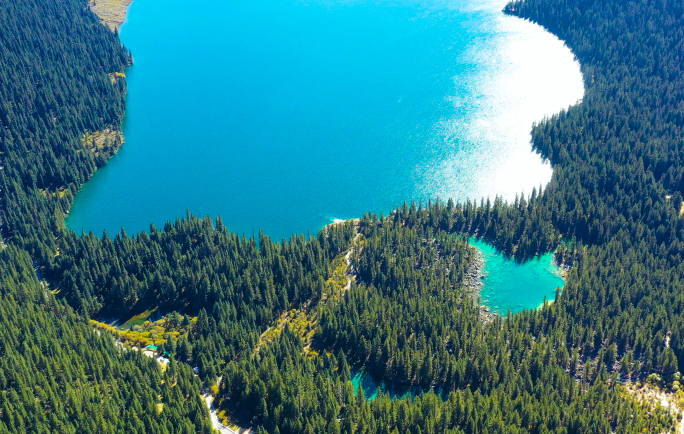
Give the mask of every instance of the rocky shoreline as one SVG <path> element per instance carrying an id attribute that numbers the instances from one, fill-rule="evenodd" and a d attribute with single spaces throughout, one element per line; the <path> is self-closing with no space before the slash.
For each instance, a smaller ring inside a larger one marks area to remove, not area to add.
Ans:
<path id="1" fill-rule="evenodd" d="M 467 294 L 474 299 L 476 303 L 480 303 L 481 298 L 480 297 L 481 291 L 484 284 L 484 256 L 479 250 L 473 247 L 475 252 L 475 256 L 472 260 L 471 264 L 466 271 L 464 276 L 463 283 Z M 497 314 L 491 311 L 488 306 L 480 304 L 480 314 L 482 321 L 486 324 L 491 322 L 496 318 Z"/>

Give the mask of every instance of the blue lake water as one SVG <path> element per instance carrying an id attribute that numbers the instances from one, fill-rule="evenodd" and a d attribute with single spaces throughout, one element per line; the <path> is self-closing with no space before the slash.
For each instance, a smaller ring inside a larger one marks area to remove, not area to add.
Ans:
<path id="1" fill-rule="evenodd" d="M 538 26 L 500 13 L 505 2 L 381 0 L 249 0 L 135 0 L 121 29 L 122 42 L 132 50 L 136 64 L 127 70 L 129 88 L 124 134 L 127 141 L 117 155 L 87 183 L 77 197 L 66 223 L 70 229 L 112 233 L 124 226 L 129 234 L 148 229 L 151 221 L 159 226 L 187 212 L 221 217 L 230 230 L 248 234 L 261 228 L 276 240 L 297 233 L 315 232 L 334 218 L 355 218 L 367 211 L 386 212 L 406 201 L 438 197 L 462 199 L 498 194 L 508 197 L 548 181 L 552 170 L 530 151 L 529 133 L 532 122 L 567 106 L 583 96 L 582 77 L 569 49 Z"/>
<path id="2" fill-rule="evenodd" d="M 159 227 L 188 211 L 201 215 L 222 216 L 224 224 L 233 231 L 249 235 L 260 228 L 277 240 L 295 233 L 314 233 L 336 218 L 356 218 L 367 212 L 386 212 L 406 201 L 434 198 L 461 200 L 499 194 L 508 199 L 549 181 L 552 169 L 530 150 L 531 123 L 575 103 L 584 93 L 579 66 L 563 43 L 536 25 L 500 13 L 506 1 L 442 0 L 135 0 L 121 29 L 121 39 L 132 52 L 136 63 L 126 71 L 129 88 L 124 126 L 125 146 L 81 189 L 66 221 L 69 229 L 113 233 L 124 227 L 129 234 L 148 229 L 152 221 Z M 506 302 L 514 293 L 486 292 L 496 273 L 489 272 L 482 301 L 500 312 L 538 305 L 544 297 Z M 553 294 L 555 282 L 543 281 L 545 295 Z"/>

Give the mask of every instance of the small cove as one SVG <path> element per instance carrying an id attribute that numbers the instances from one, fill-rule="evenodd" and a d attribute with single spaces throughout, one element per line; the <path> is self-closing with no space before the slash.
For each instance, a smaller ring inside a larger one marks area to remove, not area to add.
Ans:
<path id="1" fill-rule="evenodd" d="M 378 381 L 369 374 L 362 370 L 353 370 L 351 380 L 355 393 L 358 393 L 359 386 L 363 390 L 364 396 L 368 401 L 376 398 L 380 392 L 387 394 L 392 399 L 401 399 L 416 395 L 416 391 L 410 388 L 398 388 L 389 386 L 383 381 Z"/>

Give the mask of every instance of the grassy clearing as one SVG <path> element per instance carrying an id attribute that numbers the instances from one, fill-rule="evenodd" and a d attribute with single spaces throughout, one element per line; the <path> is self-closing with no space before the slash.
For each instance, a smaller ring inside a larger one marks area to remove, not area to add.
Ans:
<path id="1" fill-rule="evenodd" d="M 188 320 L 185 325 L 179 324 L 169 324 L 168 316 L 153 322 L 147 320 L 156 309 L 141 313 L 131 318 L 122 325 L 118 326 L 94 320 L 90 320 L 91 324 L 97 329 L 109 332 L 125 345 L 129 347 L 134 347 L 143 348 L 149 345 L 160 346 L 171 340 L 176 341 L 181 336 L 186 335 L 194 326 L 197 320 L 197 317 L 187 317 Z"/>
<path id="2" fill-rule="evenodd" d="M 107 129 L 88 134 L 84 134 L 81 139 L 82 144 L 84 148 L 92 153 L 96 157 L 102 156 L 108 158 L 117 152 L 124 142 L 123 134 L 119 129 L 107 128 Z"/>
<path id="3" fill-rule="evenodd" d="M 132 3 L 132 0 L 90 0 L 89 3 L 90 9 L 99 17 L 101 22 L 113 31 L 119 27 L 124 22 L 128 6 Z"/>
<path id="4" fill-rule="evenodd" d="M 349 280 L 347 260 L 345 256 L 337 257 L 333 262 L 333 272 L 327 283 L 331 290 L 330 294 L 324 294 L 325 300 L 321 300 L 326 302 L 328 298 L 339 298 L 347 285 Z"/>
<path id="5" fill-rule="evenodd" d="M 283 313 L 277 322 L 275 326 L 270 327 L 267 331 L 262 334 L 256 349 L 256 353 L 264 346 L 275 340 L 280 336 L 286 325 L 289 325 L 292 330 L 296 333 L 306 342 L 310 342 L 314 335 L 317 322 L 311 319 L 305 310 L 293 309 Z"/>

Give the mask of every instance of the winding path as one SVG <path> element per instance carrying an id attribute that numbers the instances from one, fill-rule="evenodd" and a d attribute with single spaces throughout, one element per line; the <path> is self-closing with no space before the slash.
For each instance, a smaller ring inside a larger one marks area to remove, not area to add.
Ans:
<path id="1" fill-rule="evenodd" d="M 213 404 L 213 397 L 209 392 L 205 392 L 204 397 L 206 403 L 210 413 L 210 416 L 213 427 L 221 433 L 224 434 L 237 434 L 239 433 L 226 426 L 221 423 L 218 418 L 216 410 Z"/>
<path id="2" fill-rule="evenodd" d="M 203 396 L 210 413 L 210 416 L 213 427 L 221 433 L 224 434 L 249 434 L 252 430 L 249 428 L 245 430 L 239 428 L 238 432 L 225 425 L 220 422 L 216 409 L 213 403 L 214 397 L 210 394 L 209 390 L 205 390 L 205 392 Z M 216 383 L 218 385 L 220 384 L 222 377 L 218 377 Z"/>
<path id="3" fill-rule="evenodd" d="M 352 242 L 352 244 L 345 256 L 347 267 L 346 273 L 348 278 L 347 284 L 343 287 L 343 291 L 349 290 L 351 287 L 352 280 L 356 280 L 354 278 L 355 274 L 352 265 L 352 261 L 351 256 L 353 252 L 358 246 L 358 241 L 361 235 L 358 228 L 358 221 L 354 220 L 357 232 Z"/>

